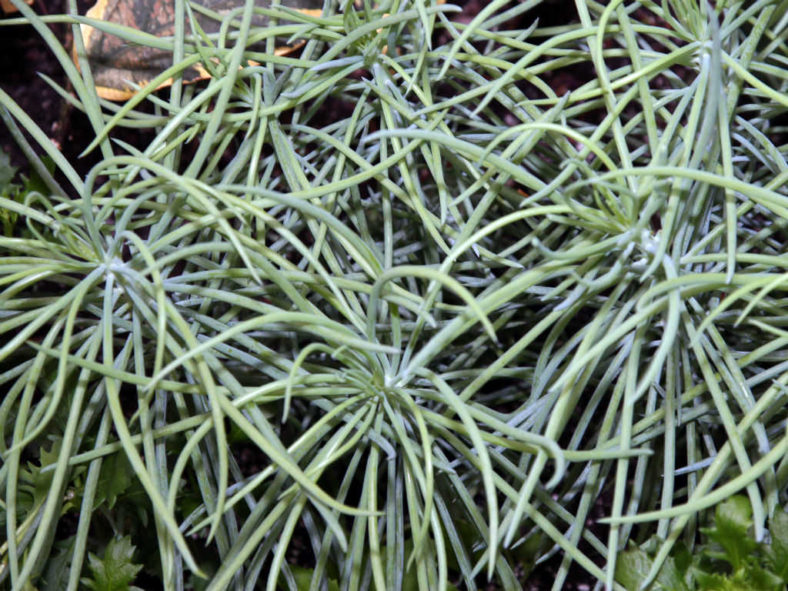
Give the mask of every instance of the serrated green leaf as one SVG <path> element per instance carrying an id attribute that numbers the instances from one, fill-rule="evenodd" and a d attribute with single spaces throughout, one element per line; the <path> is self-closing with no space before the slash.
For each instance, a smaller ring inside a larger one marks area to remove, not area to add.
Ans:
<path id="1" fill-rule="evenodd" d="M 39 451 L 39 464 L 37 465 L 32 462 L 28 462 L 26 468 L 22 472 L 20 480 L 25 484 L 20 484 L 20 489 L 30 494 L 34 505 L 46 498 L 49 492 L 54 471 L 41 472 L 44 467 L 56 462 L 62 440 L 58 439 L 53 441 L 49 450 L 43 447 Z"/>
<path id="2" fill-rule="evenodd" d="M 692 566 L 693 560 L 692 554 L 684 542 L 680 541 L 675 546 L 673 553 L 673 559 L 677 570 L 683 578 L 687 576 L 688 572 Z"/>
<path id="3" fill-rule="evenodd" d="M 308 591 L 311 585 L 311 581 L 314 573 L 314 569 L 293 565 L 289 565 L 296 582 L 296 587 L 298 591 Z M 328 579 L 328 591 L 339 591 L 339 585 L 335 579 Z"/>
<path id="4" fill-rule="evenodd" d="M 734 583 L 741 581 L 745 585 L 749 588 L 759 591 L 783 591 L 785 586 L 781 577 L 767 570 L 756 565 L 751 565 L 738 577 L 734 577 Z"/>
<path id="5" fill-rule="evenodd" d="M 718 574 L 711 574 L 700 571 L 695 573 L 695 579 L 697 583 L 697 588 L 703 591 L 746 591 L 743 589 L 737 590 L 730 585 L 734 584 L 726 577 Z"/>
<path id="6" fill-rule="evenodd" d="M 637 548 L 626 551 L 619 556 L 616 564 L 615 579 L 629 591 L 637 591 L 645 580 L 653 564 L 651 557 L 641 548 Z M 684 577 L 686 569 L 680 570 L 672 556 L 665 561 L 656 578 L 653 588 L 668 591 L 685 591 L 689 589 Z"/>
<path id="7" fill-rule="evenodd" d="M 746 497 L 737 495 L 717 505 L 715 516 L 715 527 L 705 531 L 710 539 L 720 545 L 723 550 L 723 559 L 729 562 L 735 572 L 742 569 L 759 544 L 747 533 L 752 523 L 752 512 L 749 502 Z"/>
<path id="8" fill-rule="evenodd" d="M 653 562 L 645 552 L 637 547 L 626 551 L 619 555 L 616 563 L 615 576 L 615 580 L 627 589 L 627 591 L 637 591 L 649 572 Z"/>
<path id="9" fill-rule="evenodd" d="M 41 591 L 61 591 L 67 587 L 74 547 L 75 535 L 68 538 L 55 544 L 56 552 L 49 560 L 45 572 L 45 583 Z"/>
<path id="10" fill-rule="evenodd" d="M 29 177 L 24 177 L 24 182 L 23 193 L 33 192 L 33 191 L 45 194 L 49 192 L 48 186 L 34 168 L 31 172 Z M 53 173 L 55 169 L 55 164 L 51 157 L 45 155 L 40 158 L 44 166 L 49 173 Z"/>
<path id="11" fill-rule="evenodd" d="M 40 464 L 41 468 L 51 465 L 56 463 L 59 455 L 62 439 L 54 440 L 49 450 L 42 447 L 40 451 Z"/>
<path id="12" fill-rule="evenodd" d="M 90 553 L 88 557 L 88 567 L 91 573 L 90 577 L 82 579 L 82 583 L 93 591 L 139 591 L 137 587 L 130 586 L 137 574 L 142 568 L 142 564 L 134 564 L 133 559 L 135 548 L 131 541 L 129 536 L 121 538 L 115 538 L 109 542 L 102 558 Z"/>
<path id="13" fill-rule="evenodd" d="M 666 591 L 688 591 L 689 587 L 685 581 L 684 575 L 677 566 L 674 558 L 671 557 L 666 560 L 657 577 L 657 584 L 662 586 Z"/>
<path id="14" fill-rule="evenodd" d="M 779 507 L 770 521 L 770 528 L 771 542 L 766 551 L 767 557 L 771 565 L 774 574 L 782 579 L 783 583 L 788 583 L 788 513 Z"/>
<path id="15" fill-rule="evenodd" d="M 747 530 L 752 523 L 752 510 L 749 502 L 747 498 L 741 495 L 736 495 L 719 504 L 716 509 L 715 516 L 715 524 L 718 529 L 724 527 L 728 531 L 746 534 Z"/>
<path id="16" fill-rule="evenodd" d="M 19 186 L 11 182 L 17 173 L 17 168 L 11 165 L 8 155 L 4 152 L 0 152 L 0 196 L 19 200 Z M 2 226 L 4 235 L 8 237 L 12 236 L 18 217 L 17 213 L 4 208 L 0 208 L 0 223 Z"/>
<path id="17" fill-rule="evenodd" d="M 4 191 L 7 186 L 11 183 L 17 171 L 17 168 L 11 165 L 9 156 L 4 152 L 0 151 L 0 195 Z"/>
<path id="18" fill-rule="evenodd" d="M 96 500 L 96 506 L 106 503 L 109 510 L 113 508 L 119 496 L 123 494 L 133 482 L 133 472 L 124 453 L 117 453 L 110 456 L 102 463 L 100 476 L 97 490 L 99 491 Z"/>

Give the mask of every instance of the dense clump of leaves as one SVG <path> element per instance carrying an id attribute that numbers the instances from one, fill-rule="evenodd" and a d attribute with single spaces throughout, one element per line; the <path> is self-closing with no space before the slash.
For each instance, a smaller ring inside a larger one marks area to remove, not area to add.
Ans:
<path id="1" fill-rule="evenodd" d="M 12 165 L 9 156 L 4 152 L 0 151 L 0 196 L 4 199 L 19 203 L 23 202 L 26 195 L 31 192 L 39 191 L 45 187 L 39 176 L 35 172 L 29 177 L 18 174 L 18 168 Z M 13 236 L 16 230 L 16 223 L 19 217 L 18 212 L 8 208 L 2 208 L 0 212 L 0 229 L 7 238 Z M 45 157 L 41 164 L 48 168 L 48 172 L 52 172 L 52 163 Z"/>
<path id="2" fill-rule="evenodd" d="M 0 152 L 0 194 L 5 198 L 9 198 L 14 199 L 19 194 L 19 185 L 12 182 L 16 174 L 16 167 L 11 166 L 9 156 L 4 152 Z M 6 236 L 11 236 L 17 217 L 16 213 L 4 209 L 0 215 L 0 223 Z"/>
<path id="3" fill-rule="evenodd" d="M 698 515 L 741 490 L 747 493 L 756 540 L 764 538 L 768 517 L 787 501 L 788 334 L 786 330 L 788 200 L 786 150 L 786 25 L 781 2 L 578 2 L 572 24 L 543 28 L 528 13 L 543 2 L 491 2 L 468 24 L 451 21 L 453 6 L 420 0 L 327 4 L 322 18 L 247 2 L 212 36 L 194 28 L 187 3 L 176 0 L 176 33 L 166 40 L 70 16 L 78 56 L 82 50 L 80 23 L 106 28 L 126 41 L 171 53 L 173 66 L 122 107 L 98 99 L 86 64 L 78 71 L 38 16 L 14 0 L 60 59 L 95 135 L 102 160 L 83 178 L 2 90 L 0 114 L 34 161 L 45 187 L 17 201 L 1 198 L 20 230 L 0 240 L 0 455 L 0 490 L 7 542 L 0 550 L 0 578 L 16 590 L 43 576 L 59 522 L 72 520 L 68 589 L 76 589 L 92 563 L 87 552 L 129 534 L 167 590 L 202 580 L 212 589 L 304 588 L 378 589 L 475 587 L 488 576 L 505 589 L 522 588 L 521 574 L 558 555 L 553 588 L 561 589 L 573 564 L 614 587 L 617 559 L 629 540 L 660 536 L 642 583 L 655 579 L 681 536 L 694 537 Z M 111 141 L 115 129 L 147 127 L 155 137 L 145 146 Z M 215 75 L 203 85 L 183 86 L 179 76 L 199 60 Z M 558 96 L 556 80 L 568 69 L 587 73 L 584 84 Z M 29 462 L 48 479 L 47 491 L 27 495 Z M 297 56 L 274 55 L 283 38 L 304 44 Z M 274 18 L 265 30 L 249 26 L 256 10 Z M 116 517 L 121 510 L 148 515 L 150 525 Z M 106 476 L 127 463 L 131 479 L 112 481 Z M 244 445 L 258 461 L 251 467 L 237 462 Z M 154 87 L 174 77 L 170 96 L 155 95 Z M 58 173 L 48 171 L 34 151 L 48 153 Z"/>
<path id="4" fill-rule="evenodd" d="M 662 566 L 651 588 L 675 591 L 707 590 L 728 591 L 782 591 L 788 584 L 788 513 L 780 507 L 769 520 L 769 544 L 755 541 L 752 526 L 752 511 L 746 497 L 736 495 L 716 506 L 714 527 L 701 530 L 705 543 L 696 546 L 692 554 L 684 544 L 678 546 Z M 656 539 L 646 543 L 643 548 L 630 549 L 620 555 L 616 571 L 616 579 L 629 591 L 639 590 L 647 575 L 653 567 L 653 561 L 647 550 L 654 548 Z"/>

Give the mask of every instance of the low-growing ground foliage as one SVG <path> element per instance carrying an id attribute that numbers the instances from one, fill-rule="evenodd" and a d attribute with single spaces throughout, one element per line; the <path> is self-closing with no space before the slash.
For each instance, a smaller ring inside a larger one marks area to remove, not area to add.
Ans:
<path id="1" fill-rule="evenodd" d="M 500 589 L 524 589 L 530 574 L 559 590 L 579 579 L 618 589 L 631 580 L 616 563 L 628 547 L 645 543 L 636 584 L 647 585 L 684 548 L 693 548 L 715 506 L 739 493 L 748 504 L 754 543 L 768 543 L 771 519 L 788 501 L 788 411 L 788 162 L 788 15 L 786 1 L 577 0 L 560 24 L 548 17 L 555 2 L 493 0 L 471 18 L 456 19 L 457 6 L 428 0 L 326 1 L 322 18 L 244 0 L 216 35 L 194 27 L 192 3 L 176 0 L 175 36 L 162 38 L 76 16 L 40 16 L 17 0 L 20 16 L 2 22 L 43 36 L 69 77 L 63 97 L 84 114 L 95 139 L 85 150 L 102 158 L 85 175 L 1 89 L 0 115 L 29 158 L 37 183 L 26 190 L 1 170 L 0 276 L 0 586 L 11 589 L 268 589 L 478 589 L 490 578 Z M 69 23 L 77 56 L 84 50 L 79 25 L 102 27 L 126 41 L 171 53 L 172 67 L 125 104 L 100 100 L 85 63 L 79 70 L 46 23 Z M 201 84 L 183 85 L 178 76 L 198 62 L 214 76 Z M 132 144 L 115 138 L 130 127 L 149 140 Z M 267 28 L 249 26 L 254 12 L 272 17 Z M 283 42 L 303 45 L 294 54 L 274 56 Z M 171 91 L 152 90 L 172 77 Z"/>

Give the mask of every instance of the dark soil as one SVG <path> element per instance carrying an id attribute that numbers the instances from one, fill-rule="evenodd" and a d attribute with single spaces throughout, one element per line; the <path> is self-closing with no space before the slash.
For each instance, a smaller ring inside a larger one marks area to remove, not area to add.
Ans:
<path id="1" fill-rule="evenodd" d="M 0 86 L 68 157 L 77 152 L 75 130 L 86 127 L 84 118 L 77 116 L 72 126 L 72 111 L 57 93 L 40 75 L 46 75 L 61 85 L 65 83 L 65 76 L 60 65 L 41 37 L 26 26 L 3 26 L 0 35 Z M 23 153 L 19 150 L 5 125 L 0 125 L 0 148 L 10 155 L 13 165 L 24 167 L 26 163 Z M 33 6 L 34 10 L 41 15 L 58 14 L 67 11 L 67 0 L 36 0 Z M 60 41 L 68 44 L 70 33 L 65 25 L 50 25 L 50 29 Z M 88 2 L 81 2 L 80 10 L 85 11 Z"/>

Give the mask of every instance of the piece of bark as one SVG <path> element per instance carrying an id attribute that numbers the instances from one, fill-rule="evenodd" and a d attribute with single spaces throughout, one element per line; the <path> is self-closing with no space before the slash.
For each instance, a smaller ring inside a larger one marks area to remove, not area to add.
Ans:
<path id="1" fill-rule="evenodd" d="M 0 0 L 0 10 L 6 14 L 18 11 L 17 10 L 16 6 L 9 0 Z M 33 0 L 24 0 L 28 4 L 32 4 Z"/>

